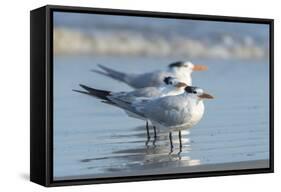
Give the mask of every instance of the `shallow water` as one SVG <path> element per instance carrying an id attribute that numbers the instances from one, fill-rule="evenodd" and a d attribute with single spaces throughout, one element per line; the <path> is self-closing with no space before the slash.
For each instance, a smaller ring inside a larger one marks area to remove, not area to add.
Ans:
<path id="1" fill-rule="evenodd" d="M 188 167 L 199 165 L 212 165 L 216 164 L 262 160 L 269 160 L 269 98 L 268 61 L 212 60 L 195 60 L 194 63 L 204 64 L 209 67 L 209 71 L 193 73 L 193 85 L 199 86 L 216 97 L 205 102 L 205 114 L 200 123 L 190 130 L 183 132 L 183 149 L 179 154 L 178 139 L 178 134 L 173 132 L 174 150 L 170 155 L 169 139 L 167 134 L 160 134 L 157 141 L 153 144 L 153 137 L 146 147 L 147 139 L 146 135 L 145 122 L 127 117 L 125 113 L 121 110 L 103 103 L 92 97 L 73 92 L 72 89 L 79 89 L 79 83 L 101 89 L 116 91 L 126 91 L 132 89 L 124 84 L 91 72 L 90 69 L 97 69 L 97 64 L 102 64 L 122 71 L 141 72 L 164 68 L 170 62 L 184 58 L 153 58 L 119 57 L 57 56 L 54 61 L 54 175 L 55 179 L 92 177 L 102 177 L 114 175 L 135 175 L 142 174 L 144 170 L 146 174 L 173 172 L 177 168 L 184 172 L 188 172 Z M 153 129 L 150 129 L 151 135 L 153 135 Z"/>

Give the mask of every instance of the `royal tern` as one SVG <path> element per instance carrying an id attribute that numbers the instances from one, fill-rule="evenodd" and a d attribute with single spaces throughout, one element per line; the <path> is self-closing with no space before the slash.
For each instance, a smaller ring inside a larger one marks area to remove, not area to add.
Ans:
<path id="1" fill-rule="evenodd" d="M 172 135 L 172 131 L 179 131 L 180 153 L 182 148 L 181 135 L 181 130 L 183 130 L 191 128 L 199 122 L 203 116 L 204 112 L 204 108 L 203 99 L 213 99 L 213 96 L 206 93 L 200 88 L 189 86 L 185 86 L 185 92 L 179 95 L 169 96 L 153 99 L 149 99 L 139 100 L 135 102 L 128 102 L 114 98 L 112 99 L 118 106 L 148 119 L 157 127 L 160 131 L 169 132 L 169 137 L 170 141 L 171 153 L 173 148 Z"/>
<path id="2" fill-rule="evenodd" d="M 165 77 L 164 80 L 164 85 L 163 85 L 159 87 L 149 87 L 137 89 L 133 91 L 129 92 L 113 92 L 102 90 L 95 89 L 84 85 L 80 85 L 86 92 L 85 91 L 75 90 L 74 91 L 90 95 L 98 98 L 102 100 L 103 102 L 119 107 L 113 100 L 120 100 L 126 102 L 130 102 L 132 103 L 137 101 L 138 100 L 143 100 L 148 98 L 152 99 L 153 98 L 158 98 L 166 96 L 176 95 L 184 93 L 184 89 L 187 85 L 185 83 L 179 82 L 176 78 L 172 77 Z M 128 116 L 146 121 L 146 125 L 148 141 L 149 141 L 150 137 L 148 122 L 148 119 L 144 117 L 132 112 L 132 111 L 125 110 L 125 111 L 128 115 Z M 154 132 L 154 138 L 156 138 L 156 130 L 155 126 L 153 126 Z"/>
<path id="3" fill-rule="evenodd" d="M 155 87 L 161 86 L 163 84 L 163 80 L 164 78 L 169 76 L 177 78 L 179 81 L 184 83 L 188 85 L 192 85 L 191 73 L 194 71 L 200 71 L 207 70 L 207 67 L 202 65 L 195 65 L 188 61 L 180 61 L 172 63 L 171 63 L 166 71 L 156 71 L 147 73 L 139 74 L 131 74 L 118 71 L 102 65 L 97 65 L 99 66 L 101 70 L 91 70 L 102 75 L 107 76 L 125 83 L 134 88 Z"/>
<path id="4" fill-rule="evenodd" d="M 141 98 L 131 101 L 128 100 L 123 97 L 120 98 L 115 96 L 111 92 L 107 91 L 99 90 L 91 88 L 85 86 L 81 86 L 88 92 L 77 91 L 94 96 L 119 107 L 134 114 L 135 114 L 144 119 L 149 119 L 152 123 L 152 124 L 157 126 L 159 130 L 165 132 L 169 132 L 169 138 L 170 142 L 171 152 L 173 151 L 172 131 L 179 131 L 180 153 L 182 148 L 181 134 L 181 130 L 189 129 L 196 125 L 201 119 L 204 113 L 204 106 L 203 99 L 213 99 L 213 96 L 206 93 L 201 88 L 190 86 L 186 86 L 184 89 L 184 93 L 177 95 L 154 98 Z"/>

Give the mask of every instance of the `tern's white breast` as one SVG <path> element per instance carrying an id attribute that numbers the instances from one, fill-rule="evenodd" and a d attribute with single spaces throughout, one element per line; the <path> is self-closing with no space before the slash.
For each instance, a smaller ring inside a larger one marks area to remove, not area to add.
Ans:
<path id="1" fill-rule="evenodd" d="M 183 114 L 184 119 L 182 123 L 174 126 L 169 127 L 170 130 L 182 130 L 191 128 L 197 124 L 202 118 L 204 113 L 204 106 L 203 101 L 193 101 L 187 106 L 186 107 L 185 111 L 184 109 L 182 116 Z"/>
<path id="2" fill-rule="evenodd" d="M 203 101 L 195 101 L 198 103 L 195 103 L 191 110 L 191 117 L 190 122 L 191 126 L 193 126 L 197 124 L 201 119 L 203 117 L 204 111 L 204 106 Z"/>

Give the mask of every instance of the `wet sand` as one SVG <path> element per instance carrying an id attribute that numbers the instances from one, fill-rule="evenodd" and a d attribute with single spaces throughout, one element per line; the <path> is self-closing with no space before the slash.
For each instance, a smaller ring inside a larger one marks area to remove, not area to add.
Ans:
<path id="1" fill-rule="evenodd" d="M 162 168 L 161 171 L 153 169 L 153 166 L 150 167 L 150 169 L 146 169 L 141 171 L 139 171 L 134 174 L 131 173 L 131 171 L 118 172 L 107 174 L 101 174 L 95 175 L 95 174 L 79 176 L 75 176 L 59 177 L 55 178 L 55 180 L 66 180 L 77 179 L 98 178 L 104 178 L 128 176 L 132 176 L 153 175 L 160 175 L 164 173 L 168 174 L 187 173 L 217 171 L 218 171 L 241 170 L 246 169 L 269 168 L 269 161 L 267 160 L 256 160 L 254 161 L 247 161 L 243 162 L 227 163 L 218 164 L 202 165 L 198 165 L 186 167 L 182 168 L 182 167 L 173 168 L 171 169 L 170 167 L 166 166 L 166 168 Z"/>
<path id="2" fill-rule="evenodd" d="M 180 171 L 191 172 L 226 169 L 262 168 L 268 166 L 269 152 L 269 137 L 268 68 L 267 61 L 215 60 L 196 60 L 192 62 L 208 65 L 209 71 L 193 73 L 193 84 L 201 87 L 216 97 L 213 101 L 205 101 L 205 114 L 200 123 L 191 129 L 183 132 L 183 151 L 179 154 L 177 133 L 172 133 L 175 146 L 174 151 L 170 154 L 168 134 L 160 134 L 154 146 L 152 141 L 146 146 L 146 131 L 144 127 L 145 122 L 128 117 L 122 110 L 107 105 L 94 98 L 74 92 L 71 89 L 79 89 L 80 83 L 97 88 L 116 91 L 132 90 L 126 85 L 94 73 L 89 70 L 97 68 L 96 64 L 103 64 L 122 71 L 131 71 L 142 72 L 165 68 L 169 62 L 185 58 L 165 58 L 107 57 L 67 56 L 65 57 L 56 57 L 54 64 L 54 164 L 54 175 L 56 179 L 66 178 L 108 177 L 112 176 L 150 174 L 164 174 L 168 172 L 176 172 Z"/>

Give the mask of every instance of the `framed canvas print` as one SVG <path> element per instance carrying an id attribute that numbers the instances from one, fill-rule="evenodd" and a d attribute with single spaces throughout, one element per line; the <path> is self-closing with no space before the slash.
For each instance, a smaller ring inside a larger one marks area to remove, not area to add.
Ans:
<path id="1" fill-rule="evenodd" d="M 273 20 L 269 19 L 218 16 L 90 8 L 55 6 L 48 5 L 31 11 L 31 112 L 30 177 L 31 181 L 46 186 L 53 186 L 100 183 L 231 175 L 273 172 Z"/>

